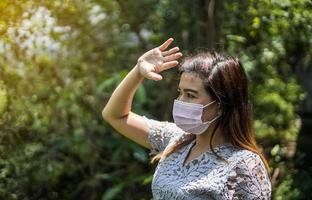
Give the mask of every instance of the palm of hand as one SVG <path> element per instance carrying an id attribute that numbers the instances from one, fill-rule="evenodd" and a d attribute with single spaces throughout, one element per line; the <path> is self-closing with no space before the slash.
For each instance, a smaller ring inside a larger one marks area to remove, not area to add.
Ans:
<path id="1" fill-rule="evenodd" d="M 142 72 L 146 74 L 147 73 L 152 71 L 153 72 L 160 72 L 158 71 L 157 71 L 157 67 L 162 65 L 161 64 L 163 63 L 163 56 L 161 55 L 161 51 L 157 48 L 153 48 L 155 49 L 150 50 L 141 56 L 138 61 L 140 65 Z"/>
<path id="2" fill-rule="evenodd" d="M 177 65 L 178 63 L 177 59 L 179 59 L 182 55 L 179 51 L 178 47 L 173 48 L 167 51 L 163 51 L 172 43 L 173 39 L 170 38 L 160 46 L 156 48 L 150 50 L 141 56 L 138 60 L 138 67 L 141 74 L 143 76 L 146 78 L 154 80 L 160 80 L 163 78 L 162 77 L 159 73 L 163 71 L 171 68 Z"/>

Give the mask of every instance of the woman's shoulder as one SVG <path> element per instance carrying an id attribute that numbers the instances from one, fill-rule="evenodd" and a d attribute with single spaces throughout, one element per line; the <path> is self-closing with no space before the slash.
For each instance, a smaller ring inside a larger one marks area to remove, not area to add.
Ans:
<path id="1" fill-rule="evenodd" d="M 161 121 L 153 119 L 143 116 L 144 119 L 148 125 L 149 130 L 156 130 L 156 132 L 163 131 L 161 132 L 166 132 L 166 133 L 171 135 L 173 137 L 179 137 L 179 136 L 188 134 L 176 125 L 175 123 L 167 121 Z"/>
<path id="2" fill-rule="evenodd" d="M 180 128 L 175 125 L 177 124 L 167 121 L 160 121 L 148 118 L 144 116 L 143 117 L 148 126 L 148 143 L 150 143 L 152 147 L 152 148 L 156 150 L 153 154 L 156 152 L 162 151 L 170 144 L 172 144 L 182 139 L 183 140 L 190 133 L 187 133 Z"/>
<path id="3" fill-rule="evenodd" d="M 147 124 L 154 128 L 158 127 L 159 128 L 164 128 L 169 130 L 178 128 L 173 122 L 165 121 L 167 120 L 162 121 L 150 118 L 151 117 L 142 116 L 144 120 L 145 120 Z"/>
<path id="4" fill-rule="evenodd" d="M 235 192 L 242 196 L 250 197 L 251 199 L 256 199 L 251 197 L 267 197 L 264 199 L 269 199 L 271 192 L 271 184 L 270 180 L 269 175 L 263 162 L 260 156 L 256 153 L 249 150 L 240 148 L 235 157 L 235 162 L 232 163 L 231 171 L 228 171 L 228 185 L 232 188 L 236 185 Z M 241 198 L 244 199 L 246 198 Z"/>
<path id="5" fill-rule="evenodd" d="M 232 145 L 228 148 L 229 152 L 227 158 L 227 160 L 231 163 L 232 169 L 244 168 L 245 169 L 250 169 L 256 166 L 263 168 L 265 168 L 265 166 L 260 156 L 256 153 L 247 149 L 246 149 Z"/>
<path id="6" fill-rule="evenodd" d="M 229 160 L 230 161 L 231 161 L 232 166 L 231 168 L 239 173 L 251 172 L 255 170 L 259 170 L 263 172 L 267 172 L 266 171 L 265 165 L 258 153 L 242 148 L 238 147 L 233 147 L 234 150 Z"/>

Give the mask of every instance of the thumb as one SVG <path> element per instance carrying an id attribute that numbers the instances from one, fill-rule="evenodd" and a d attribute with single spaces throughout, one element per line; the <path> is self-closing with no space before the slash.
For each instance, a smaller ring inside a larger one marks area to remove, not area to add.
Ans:
<path id="1" fill-rule="evenodd" d="M 157 81 L 162 80 L 162 76 L 154 72 L 150 72 L 146 74 L 146 78 L 151 79 L 155 81 Z"/>

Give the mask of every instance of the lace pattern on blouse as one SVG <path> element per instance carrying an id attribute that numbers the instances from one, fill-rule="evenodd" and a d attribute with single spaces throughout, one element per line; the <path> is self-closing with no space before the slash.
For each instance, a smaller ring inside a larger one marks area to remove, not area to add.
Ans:
<path id="1" fill-rule="evenodd" d="M 189 151 L 195 143 L 195 139 L 189 144 L 184 146 L 166 158 L 159 161 L 154 174 L 152 184 L 152 191 L 154 200 L 163 199 L 184 199 L 201 200 L 208 199 L 225 200 L 229 199 L 238 200 L 254 200 L 258 199 L 267 200 L 271 198 L 271 184 L 264 165 L 258 154 L 252 152 L 232 145 L 228 143 L 218 146 L 213 150 L 219 155 L 226 159 L 229 162 L 227 163 L 219 159 L 210 151 L 205 152 L 190 162 L 183 165 Z M 162 151 L 169 146 L 189 134 L 177 127 L 174 123 L 153 120 L 143 117 L 148 125 L 148 137 L 147 141 L 151 146 L 151 155 L 155 154 Z"/>

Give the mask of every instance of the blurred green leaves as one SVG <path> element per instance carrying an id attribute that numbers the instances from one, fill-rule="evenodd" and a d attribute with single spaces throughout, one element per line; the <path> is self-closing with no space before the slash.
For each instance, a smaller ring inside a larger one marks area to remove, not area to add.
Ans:
<path id="1" fill-rule="evenodd" d="M 6 89 L 3 84 L 3 83 L 0 82 L 0 114 L 3 114 L 7 108 L 8 104 L 8 98 Z"/>

